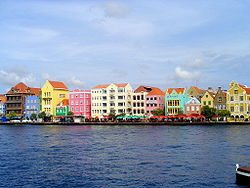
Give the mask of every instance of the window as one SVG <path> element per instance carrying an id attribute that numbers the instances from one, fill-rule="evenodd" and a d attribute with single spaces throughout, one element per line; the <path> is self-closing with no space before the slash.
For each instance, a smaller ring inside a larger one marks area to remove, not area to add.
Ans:
<path id="1" fill-rule="evenodd" d="M 240 96 L 240 101 L 243 101 L 244 99 L 244 97 L 242 96 Z"/>
<path id="2" fill-rule="evenodd" d="M 203 101 L 203 105 L 206 105 L 206 101 Z"/>
<path id="3" fill-rule="evenodd" d="M 206 95 L 206 98 L 208 98 L 208 95 Z"/>
<path id="4" fill-rule="evenodd" d="M 230 101 L 234 101 L 234 96 L 231 96 L 230 99 Z"/>
<path id="5" fill-rule="evenodd" d="M 83 98 L 83 96 L 84 95 L 80 94 L 80 98 Z"/>
<path id="6" fill-rule="evenodd" d="M 232 112 L 234 112 L 234 107 L 232 105 L 230 108 L 231 113 Z"/>
<path id="7" fill-rule="evenodd" d="M 157 97 L 154 97 L 154 100 L 157 100 Z"/>
<path id="8" fill-rule="evenodd" d="M 188 105 L 187 107 L 187 111 L 190 111 L 190 107 Z"/>
<path id="9" fill-rule="evenodd" d="M 240 112 L 243 112 L 244 111 L 244 107 L 242 106 L 240 106 Z"/>
<path id="10" fill-rule="evenodd" d="M 78 105 L 78 101 L 76 99 L 75 104 Z"/>
<path id="11" fill-rule="evenodd" d="M 80 104 L 82 105 L 83 104 L 83 100 L 80 100 Z"/>
<path id="12" fill-rule="evenodd" d="M 65 94 L 59 94 L 59 98 L 65 98 Z"/>
<path id="13" fill-rule="evenodd" d="M 80 107 L 80 112 L 83 112 L 83 107 Z"/>
<path id="14" fill-rule="evenodd" d="M 78 107 L 76 107 L 75 110 L 75 112 L 78 112 Z"/>
<path id="15" fill-rule="evenodd" d="M 74 101 L 71 101 L 71 105 L 74 105 Z"/>
<path id="16" fill-rule="evenodd" d="M 191 111 L 194 111 L 195 109 L 193 105 L 191 108 Z"/>
<path id="17" fill-rule="evenodd" d="M 211 101 L 208 101 L 208 105 L 211 105 Z"/>
<path id="18" fill-rule="evenodd" d="M 72 100 L 74 97 L 74 95 L 71 95 Z"/>
<path id="19" fill-rule="evenodd" d="M 234 94 L 238 94 L 238 90 L 234 90 Z"/>
<path id="20" fill-rule="evenodd" d="M 218 102 L 222 102 L 222 97 L 218 97 Z"/>

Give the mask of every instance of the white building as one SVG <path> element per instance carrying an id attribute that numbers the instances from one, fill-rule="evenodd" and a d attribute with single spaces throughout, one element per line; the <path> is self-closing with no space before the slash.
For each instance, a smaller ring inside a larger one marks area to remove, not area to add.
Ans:
<path id="1" fill-rule="evenodd" d="M 97 117 L 107 116 L 111 113 L 115 113 L 117 115 L 124 113 L 128 115 L 132 113 L 132 100 L 133 90 L 130 84 L 126 83 L 122 84 L 118 84 L 112 83 L 113 84 L 105 85 L 98 85 L 92 88 L 91 91 L 91 100 L 92 108 L 91 106 L 92 111 L 91 115 L 94 117 L 99 116 Z"/>

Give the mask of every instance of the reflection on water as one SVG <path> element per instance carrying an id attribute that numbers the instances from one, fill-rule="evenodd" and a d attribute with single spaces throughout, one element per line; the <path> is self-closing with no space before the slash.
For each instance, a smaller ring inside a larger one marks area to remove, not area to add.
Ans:
<path id="1" fill-rule="evenodd" d="M 29 187 L 143 187 L 236 187 L 235 180 L 234 166 L 236 162 L 243 165 L 250 165 L 249 145 L 250 139 L 248 135 L 250 131 L 250 126 L 0 126 L 0 157 L 1 161 L 0 166 L 0 186 L 5 187 L 23 186 Z"/>

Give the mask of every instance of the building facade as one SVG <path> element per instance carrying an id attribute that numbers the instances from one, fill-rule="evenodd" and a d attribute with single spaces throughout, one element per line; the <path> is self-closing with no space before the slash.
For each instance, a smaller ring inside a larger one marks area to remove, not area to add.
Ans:
<path id="1" fill-rule="evenodd" d="M 214 105 L 215 93 L 211 91 L 207 90 L 204 95 L 201 99 L 202 108 L 204 106 L 209 106 L 210 108 L 214 108 Z"/>
<path id="2" fill-rule="evenodd" d="M 42 88 L 41 89 L 41 111 L 43 111 L 48 115 L 55 115 L 55 109 L 57 105 L 65 99 L 68 99 L 68 89 L 66 85 L 62 82 L 54 81 L 46 81 Z"/>
<path id="3" fill-rule="evenodd" d="M 226 91 L 224 91 L 220 88 L 222 87 L 219 87 L 215 95 L 214 100 L 214 108 L 217 110 L 226 110 L 226 100 L 227 102 L 226 95 Z"/>
<path id="4" fill-rule="evenodd" d="M 234 81 L 232 81 L 229 85 L 229 89 L 227 92 L 227 110 L 229 110 L 231 114 L 231 118 L 230 119 L 234 121 L 243 121 L 247 119 L 250 120 L 250 88 L 244 85 L 241 85 Z"/>
<path id="5" fill-rule="evenodd" d="M 0 95 L 0 117 L 3 116 L 5 116 L 6 112 L 6 102 L 7 98 L 3 95 Z"/>
<path id="6" fill-rule="evenodd" d="M 71 110 L 74 114 L 75 115 L 81 115 L 85 117 L 91 116 L 91 91 L 89 90 L 81 90 L 75 89 L 77 90 L 70 91 L 69 94 L 69 100 L 70 112 Z"/>
<path id="7" fill-rule="evenodd" d="M 163 91 L 158 88 L 153 88 L 153 90 L 149 92 L 146 96 L 146 115 L 153 115 L 152 112 L 153 110 L 160 109 L 164 111 L 165 103 L 165 95 Z"/>
<path id="8" fill-rule="evenodd" d="M 108 116 L 110 113 L 118 115 L 121 114 L 132 114 L 132 100 L 133 90 L 130 84 L 126 83 L 122 84 L 118 84 L 112 83 L 113 84 L 105 85 L 98 85 L 92 88 L 91 91 L 91 110 L 92 110 L 91 114 L 93 117 Z"/>
<path id="9" fill-rule="evenodd" d="M 186 104 L 185 108 L 186 108 L 185 110 L 187 115 L 195 114 L 199 114 L 200 116 L 201 112 L 201 102 L 195 97 L 191 97 L 190 99 Z"/>
<path id="10" fill-rule="evenodd" d="M 69 99 L 63 99 L 55 108 L 55 116 L 67 116 L 69 111 Z"/>
<path id="11" fill-rule="evenodd" d="M 33 114 L 37 114 L 37 116 L 40 112 L 40 97 L 38 96 L 33 95 L 35 96 L 27 96 L 25 100 L 25 115 L 23 115 L 27 118 L 31 118 L 32 113 Z"/>
<path id="12" fill-rule="evenodd" d="M 17 116 L 22 117 L 25 115 L 25 101 L 27 96 L 30 96 L 39 95 L 40 89 L 41 88 L 31 88 L 24 84 L 24 83 L 20 83 L 10 89 L 7 93 L 6 95 L 7 99 L 6 104 L 6 114 L 8 115 L 12 113 L 10 112 L 14 112 Z"/>
<path id="13" fill-rule="evenodd" d="M 173 115 L 184 114 L 185 112 L 185 106 L 187 102 L 189 99 L 188 94 L 185 88 L 170 88 L 166 90 L 165 99 L 165 114 L 168 115 Z"/>

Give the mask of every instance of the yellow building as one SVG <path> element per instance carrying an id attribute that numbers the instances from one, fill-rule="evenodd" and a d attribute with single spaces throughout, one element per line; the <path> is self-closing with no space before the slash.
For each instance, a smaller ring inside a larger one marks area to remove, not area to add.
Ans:
<path id="1" fill-rule="evenodd" d="M 62 100 L 67 99 L 68 99 L 68 89 L 66 85 L 62 82 L 52 81 L 46 81 L 42 88 L 41 89 L 41 111 L 43 111 L 51 115 L 55 115 L 55 108 Z"/>
<path id="2" fill-rule="evenodd" d="M 215 93 L 207 90 L 201 99 L 201 103 L 202 107 L 205 106 L 209 106 L 210 108 L 214 108 L 214 105 Z"/>
<path id="3" fill-rule="evenodd" d="M 231 116 L 230 120 L 235 121 L 243 121 L 247 119 L 249 120 L 250 118 L 250 88 L 246 87 L 248 86 L 241 85 L 234 81 L 232 81 L 229 86 L 230 89 L 227 92 L 227 110 L 229 110 L 231 114 Z"/>

